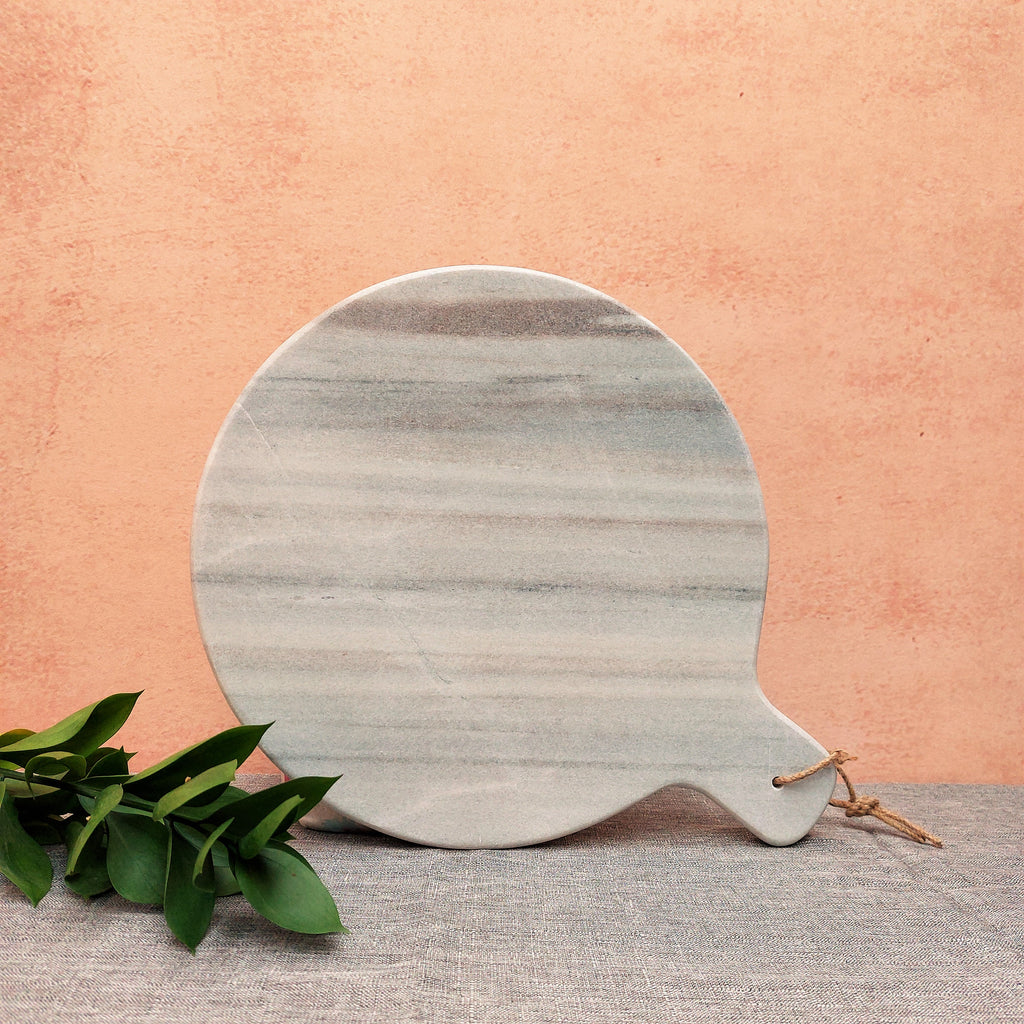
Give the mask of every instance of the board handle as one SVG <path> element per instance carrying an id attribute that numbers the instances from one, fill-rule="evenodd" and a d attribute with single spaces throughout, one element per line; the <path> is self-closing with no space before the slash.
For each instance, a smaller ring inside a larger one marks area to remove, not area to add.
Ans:
<path id="1" fill-rule="evenodd" d="M 702 792 L 739 820 L 750 832 L 769 845 L 788 846 L 804 838 L 823 813 L 835 789 L 837 774 L 833 764 L 826 764 L 815 772 L 784 786 L 774 783 L 776 778 L 793 774 L 828 757 L 828 752 L 810 736 L 785 717 L 762 696 L 764 715 L 755 739 L 725 745 L 719 749 L 715 764 L 707 766 L 700 781 L 687 784 Z"/>

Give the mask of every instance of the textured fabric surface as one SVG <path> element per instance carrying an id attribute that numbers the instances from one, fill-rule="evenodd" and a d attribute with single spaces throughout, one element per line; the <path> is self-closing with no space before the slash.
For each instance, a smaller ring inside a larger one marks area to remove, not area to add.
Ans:
<path id="1" fill-rule="evenodd" d="M 60 884 L 35 910 L 6 882 L 0 890 L 0 1020 L 4 1024 L 258 1022 L 615 1022 L 967 1022 L 1024 1021 L 1024 789 L 1011 787 L 871 785 L 859 787 L 943 837 L 945 849 L 918 846 L 870 819 L 852 821 L 830 808 L 804 841 L 790 848 L 765 847 L 703 797 L 679 788 L 664 790 L 601 825 L 543 846 L 499 851 L 451 851 L 420 848 L 375 835 L 329 835 L 298 829 L 297 846 L 326 880 L 351 936 L 297 937 L 266 923 L 238 897 L 219 901 L 210 933 L 194 958 L 169 935 L 159 910 L 129 905 L 114 895 L 85 903 Z"/>

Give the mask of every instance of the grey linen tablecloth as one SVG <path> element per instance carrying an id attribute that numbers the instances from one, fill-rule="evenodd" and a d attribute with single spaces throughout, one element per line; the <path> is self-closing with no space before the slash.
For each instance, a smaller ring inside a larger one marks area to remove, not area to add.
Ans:
<path id="1" fill-rule="evenodd" d="M 290 934 L 266 923 L 238 897 L 219 901 L 210 933 L 194 958 L 170 936 L 158 909 L 132 906 L 113 895 L 86 902 L 69 894 L 60 882 L 36 910 L 6 882 L 0 892 L 0 1021 L 22 1024 L 252 1022 L 669 1022 L 1024 1022 L 1024 787 L 857 785 L 946 839 L 946 849 L 918 846 L 869 818 L 852 821 L 830 808 L 805 840 L 789 849 L 764 846 L 705 798 L 673 787 L 580 834 L 532 848 L 494 851 L 452 851 L 421 848 L 376 835 L 329 835 L 297 829 L 297 844 L 336 897 L 350 936 L 307 937 Z M 247 788 L 260 788 L 273 778 L 249 777 Z"/>

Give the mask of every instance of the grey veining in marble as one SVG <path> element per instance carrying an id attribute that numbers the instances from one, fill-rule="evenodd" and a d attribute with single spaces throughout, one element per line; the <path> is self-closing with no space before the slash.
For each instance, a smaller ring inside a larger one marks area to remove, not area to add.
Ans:
<path id="1" fill-rule="evenodd" d="M 710 795 L 768 843 L 784 845 L 800 839 L 820 815 L 835 783 L 833 770 L 780 790 L 770 780 L 821 759 L 823 748 L 765 701 L 754 669 L 767 577 L 767 529 L 758 481 L 739 428 L 709 380 L 679 347 L 644 319 L 597 291 L 558 277 L 512 268 L 459 266 L 386 281 L 337 305 L 286 342 L 248 384 L 220 431 L 204 473 L 195 511 L 192 546 L 194 594 L 204 643 L 223 690 L 242 722 L 274 721 L 263 748 L 286 774 L 344 774 L 327 798 L 330 812 L 420 844 L 466 848 L 517 846 L 547 840 L 593 824 L 668 784 L 681 783 Z"/>

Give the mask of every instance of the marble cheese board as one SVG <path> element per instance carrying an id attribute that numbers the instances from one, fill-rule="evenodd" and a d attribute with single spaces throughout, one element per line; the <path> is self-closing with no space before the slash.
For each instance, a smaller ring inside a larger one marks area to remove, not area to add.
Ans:
<path id="1" fill-rule="evenodd" d="M 678 345 L 642 317 L 592 288 L 549 274 L 507 267 L 471 266 L 422 271 L 378 284 L 336 305 L 284 343 L 254 376 L 228 415 L 210 453 L 193 514 L 192 579 L 200 631 L 219 683 L 241 722 L 275 722 L 264 741 L 265 753 L 288 775 L 341 775 L 313 823 L 354 822 L 415 843 L 452 848 L 518 847 L 562 836 L 604 819 L 665 785 L 682 784 L 706 793 L 768 844 L 785 845 L 800 839 L 823 812 L 836 778 L 831 768 L 783 789 L 771 780 L 822 759 L 825 749 L 766 701 L 756 678 L 756 659 L 768 568 L 767 525 L 757 477 L 740 429 L 710 381 Z"/>

